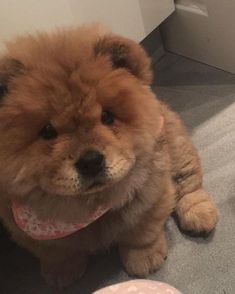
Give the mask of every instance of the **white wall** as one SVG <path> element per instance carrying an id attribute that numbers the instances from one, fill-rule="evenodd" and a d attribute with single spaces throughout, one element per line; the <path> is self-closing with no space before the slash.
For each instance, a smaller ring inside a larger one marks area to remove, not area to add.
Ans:
<path id="1" fill-rule="evenodd" d="M 85 22 L 92 21 L 99 21 L 104 23 L 110 27 L 116 32 L 135 40 L 140 41 L 163 21 L 167 17 L 173 12 L 174 8 L 173 0 L 1 0 L 0 4 L 0 49 L 2 49 L 4 41 L 13 37 L 17 34 L 27 32 L 31 32 L 37 30 L 46 30 L 67 25 L 78 25 Z"/>
<path id="2" fill-rule="evenodd" d="M 132 38 L 136 40 L 140 40 L 145 36 L 145 32 L 142 19 L 140 8 L 138 1 L 134 0 L 116 0 L 112 1 L 108 0 L 69 0 L 69 2 L 72 13 L 73 18 L 75 23 L 81 23 L 89 21 L 97 21 L 102 22 L 111 27 L 115 31 L 124 35 Z"/>

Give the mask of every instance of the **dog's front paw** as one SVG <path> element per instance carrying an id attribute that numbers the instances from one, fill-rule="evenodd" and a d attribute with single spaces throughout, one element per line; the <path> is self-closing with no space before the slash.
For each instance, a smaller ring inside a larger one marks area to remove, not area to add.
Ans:
<path id="1" fill-rule="evenodd" d="M 46 282 L 52 287 L 56 288 L 57 289 L 62 289 L 72 284 L 76 281 L 82 276 L 85 271 L 87 263 L 87 258 L 83 257 L 82 257 L 78 259 L 77 258 L 71 259 L 61 262 L 55 262 L 41 261 L 41 273 Z"/>
<path id="2" fill-rule="evenodd" d="M 128 274 L 132 276 L 145 277 L 148 275 L 153 273 L 160 268 L 166 258 L 167 250 L 166 242 L 165 237 L 163 232 L 162 235 L 152 244 L 145 247 L 138 248 L 120 247 L 120 256 L 123 264 Z"/>
<path id="3" fill-rule="evenodd" d="M 211 231 L 213 231 L 215 227 L 218 220 L 218 211 L 217 209 L 209 197 L 209 195 L 203 190 L 198 190 L 194 192 L 185 195 L 179 202 L 176 210 L 180 228 L 182 231 L 191 236 L 200 236 L 205 237 L 209 235 Z"/>

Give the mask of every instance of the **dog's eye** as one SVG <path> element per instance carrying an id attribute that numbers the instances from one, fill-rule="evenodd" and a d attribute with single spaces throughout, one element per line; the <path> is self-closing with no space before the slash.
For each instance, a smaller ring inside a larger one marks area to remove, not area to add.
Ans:
<path id="1" fill-rule="evenodd" d="M 39 137 L 40 135 L 43 139 L 48 140 L 56 138 L 58 134 L 56 130 L 52 125 L 53 124 L 48 123 L 50 124 L 45 125 L 41 130 L 39 133 Z"/>
<path id="2" fill-rule="evenodd" d="M 113 124 L 115 120 L 114 116 L 111 112 L 104 110 L 102 112 L 101 120 L 103 124 L 107 125 L 111 125 Z"/>
<path id="3" fill-rule="evenodd" d="M 4 84 L 0 82 L 0 98 L 2 98 L 7 92 L 7 86 Z"/>

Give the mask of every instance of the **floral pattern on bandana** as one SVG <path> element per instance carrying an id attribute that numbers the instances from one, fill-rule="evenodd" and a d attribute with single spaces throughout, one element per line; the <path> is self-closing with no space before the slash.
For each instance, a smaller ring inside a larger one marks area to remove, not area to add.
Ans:
<path id="1" fill-rule="evenodd" d="M 100 207 L 93 213 L 89 219 L 82 223 L 67 223 L 60 221 L 40 220 L 37 215 L 35 211 L 27 205 L 19 205 L 13 201 L 12 205 L 12 209 L 13 215 L 15 222 L 19 228 L 31 237 L 31 238 L 39 240 L 45 240 L 62 238 L 72 234 L 84 228 L 96 220 L 108 211 L 108 208 L 104 208 Z"/>

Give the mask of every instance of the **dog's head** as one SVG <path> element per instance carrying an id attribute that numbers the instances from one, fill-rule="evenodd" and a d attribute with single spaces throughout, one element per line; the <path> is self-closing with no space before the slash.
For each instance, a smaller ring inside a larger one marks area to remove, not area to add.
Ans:
<path id="1" fill-rule="evenodd" d="M 50 195 L 75 196 L 90 194 L 109 188 L 134 173 L 135 169 L 147 167 L 162 125 L 159 105 L 149 87 L 151 79 L 150 63 L 143 49 L 133 41 L 111 34 L 100 34 L 93 28 L 84 28 L 61 31 L 53 34 L 41 34 L 20 38 L 8 45 L 8 53 L 1 59 L 0 66 L 0 184 L 2 189 L 14 195 L 28 195 L 33 189 L 43 191 Z"/>

